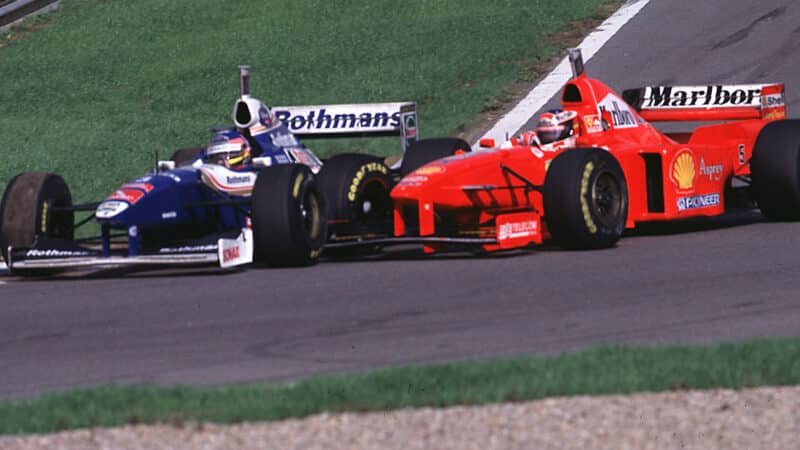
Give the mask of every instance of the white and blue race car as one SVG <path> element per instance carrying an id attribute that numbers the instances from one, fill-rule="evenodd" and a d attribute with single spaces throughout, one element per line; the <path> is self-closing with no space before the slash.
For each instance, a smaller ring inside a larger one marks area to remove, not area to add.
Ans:
<path id="1" fill-rule="evenodd" d="M 209 145 L 178 150 L 151 173 L 125 183 L 102 202 L 73 204 L 69 188 L 61 176 L 44 172 L 28 172 L 17 175 L 7 185 L 0 207 L 0 251 L 12 274 L 26 275 L 77 267 L 109 267 L 139 265 L 217 264 L 227 268 L 257 261 L 272 266 L 301 266 L 316 263 L 326 241 L 351 239 L 365 233 L 392 232 L 387 227 L 392 210 L 389 194 L 400 170 L 413 170 L 398 164 L 390 169 L 380 157 L 357 153 L 338 154 L 323 163 L 297 136 L 357 136 L 369 134 L 400 134 L 403 153 L 417 142 L 416 103 L 353 104 L 271 108 L 249 94 L 249 66 L 240 66 L 240 95 L 233 108 L 234 127 L 213 130 Z M 76 229 L 93 221 L 99 225 L 99 236 L 76 238 Z M 75 220 L 81 212 L 89 213 L 86 218 Z"/>

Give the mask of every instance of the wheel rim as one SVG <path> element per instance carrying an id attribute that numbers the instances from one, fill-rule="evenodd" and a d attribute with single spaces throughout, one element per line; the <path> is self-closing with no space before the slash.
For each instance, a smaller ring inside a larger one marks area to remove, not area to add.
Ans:
<path id="1" fill-rule="evenodd" d="M 622 191 L 620 183 L 612 173 L 605 171 L 596 178 L 591 190 L 591 202 L 596 220 L 605 226 L 611 228 L 616 227 L 619 223 L 622 207 Z"/>
<path id="2" fill-rule="evenodd" d="M 306 230 L 308 236 L 313 240 L 319 235 L 320 229 L 320 218 L 319 201 L 315 192 L 309 190 L 304 197 L 300 209 L 304 229 Z"/>
<path id="3" fill-rule="evenodd" d="M 362 222 L 368 222 L 385 219 L 391 210 L 391 201 L 386 187 L 383 182 L 376 180 L 377 181 L 368 182 L 357 200 L 356 212 L 358 220 Z"/>

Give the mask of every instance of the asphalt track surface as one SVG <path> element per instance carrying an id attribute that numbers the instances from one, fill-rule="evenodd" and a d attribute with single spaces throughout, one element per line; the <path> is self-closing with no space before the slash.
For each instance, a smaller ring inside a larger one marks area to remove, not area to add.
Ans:
<path id="1" fill-rule="evenodd" d="M 340 372 L 414 362 L 457 360 L 524 353 L 550 353 L 607 343 L 704 343 L 763 336 L 796 335 L 800 329 L 800 223 L 765 223 L 757 212 L 746 212 L 721 218 L 645 229 L 623 238 L 616 249 L 590 252 L 570 252 L 548 247 L 493 257 L 455 255 L 426 258 L 414 249 L 399 249 L 377 258 L 343 262 L 324 261 L 315 267 L 300 269 L 249 269 L 223 273 L 210 270 L 179 270 L 119 275 L 114 273 L 54 280 L 23 280 L 0 276 L 0 398 L 21 398 L 71 387 L 107 383 L 211 383 L 294 378 L 317 373 Z M 800 66 L 800 4 L 789 0 L 754 2 L 747 0 L 653 0 L 586 65 L 589 73 L 620 89 L 647 84 L 690 84 L 785 81 L 790 117 L 799 116 L 800 80 L 793 69 Z"/>

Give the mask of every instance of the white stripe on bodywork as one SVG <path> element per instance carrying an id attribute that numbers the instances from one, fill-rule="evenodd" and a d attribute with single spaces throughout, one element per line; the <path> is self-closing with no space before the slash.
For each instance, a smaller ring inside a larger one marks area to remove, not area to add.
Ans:
<path id="1" fill-rule="evenodd" d="M 480 138 L 493 138 L 498 145 L 505 140 L 506 134 L 511 135 L 515 133 L 540 109 L 555 95 L 572 76 L 571 67 L 566 56 L 553 71 L 549 74 L 510 111 L 504 116 L 488 131 Z M 578 47 L 581 51 L 585 63 L 631 19 L 643 8 L 648 4 L 650 0 L 639 0 L 627 3 L 623 6 L 584 39 Z M 471 145 L 477 149 L 478 143 L 477 141 Z"/>

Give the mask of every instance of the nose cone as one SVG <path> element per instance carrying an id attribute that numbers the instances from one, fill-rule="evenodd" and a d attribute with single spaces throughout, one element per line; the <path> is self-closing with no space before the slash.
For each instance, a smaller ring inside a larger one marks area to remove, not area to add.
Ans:
<path id="1" fill-rule="evenodd" d="M 161 218 L 164 211 L 178 213 L 174 205 L 177 201 L 172 194 L 177 192 L 177 187 L 196 183 L 197 176 L 194 172 L 187 170 L 175 170 L 138 178 L 120 187 L 98 206 L 94 216 L 101 221 L 109 221 L 113 224 L 125 224 L 158 222 Z"/>

